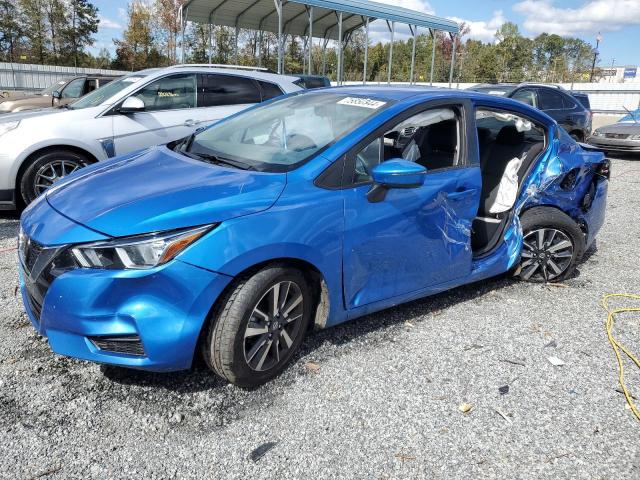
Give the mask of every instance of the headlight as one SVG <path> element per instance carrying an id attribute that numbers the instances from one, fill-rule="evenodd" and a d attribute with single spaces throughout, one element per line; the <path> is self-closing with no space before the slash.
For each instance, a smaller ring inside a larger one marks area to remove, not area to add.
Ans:
<path id="1" fill-rule="evenodd" d="M 630 140 L 635 141 L 640 141 L 640 134 L 636 135 L 632 135 L 628 138 L 630 138 Z"/>
<path id="2" fill-rule="evenodd" d="M 20 122 L 18 119 L 18 121 L 4 122 L 0 123 L 0 136 L 18 127 L 18 126 Z"/>
<path id="3" fill-rule="evenodd" d="M 187 247 L 213 228 L 212 225 L 191 229 L 150 235 L 146 235 L 76 246 L 71 249 L 71 254 L 80 267 L 85 268 L 108 269 L 149 269 L 167 262 L 174 258 Z"/>
<path id="4" fill-rule="evenodd" d="M 595 130 L 594 132 L 593 130 L 592 136 L 599 137 L 604 137 L 605 135 L 601 132 L 599 130 Z"/>

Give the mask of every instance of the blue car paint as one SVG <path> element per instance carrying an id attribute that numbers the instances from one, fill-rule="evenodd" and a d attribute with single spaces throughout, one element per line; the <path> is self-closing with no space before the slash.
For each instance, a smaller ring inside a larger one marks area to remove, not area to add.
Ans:
<path id="1" fill-rule="evenodd" d="M 253 266 L 276 259 L 291 259 L 320 273 L 327 294 L 328 316 L 316 320 L 319 327 L 329 326 L 394 305 L 503 273 L 518 263 L 522 242 L 518 213 L 537 205 L 548 205 L 562 210 L 587 227 L 588 240 L 594 237 L 603 220 L 607 181 L 593 176 L 592 167 L 603 160 L 602 154 L 582 151 L 547 115 L 512 100 L 459 91 L 389 88 L 342 88 L 347 94 L 377 97 L 396 102 L 295 170 L 285 174 L 261 173 L 207 165 L 182 157 L 162 146 L 99 163 L 68 177 L 24 211 L 22 227 L 27 235 L 46 246 L 88 242 L 101 239 L 206 224 L 219 225 L 168 264 L 145 271 L 73 270 L 56 278 L 47 293 L 39 322 L 24 299 L 26 311 L 40 333 L 48 336 L 54 352 L 93 361 L 161 371 L 187 368 L 191 363 L 199 333 L 214 303 L 234 277 Z M 400 113 L 424 102 L 469 100 L 480 106 L 492 106 L 523 114 L 545 125 L 553 142 L 530 172 L 517 200 L 512 221 L 505 230 L 502 243 L 486 257 L 473 258 L 469 242 L 472 221 L 477 212 L 481 182 L 476 140 L 470 138 L 467 167 L 427 174 L 422 188 L 389 191 L 385 200 L 375 205 L 361 200 L 369 187 L 334 190 L 318 188 L 313 182 L 331 163 L 340 161 L 354 144 Z M 141 358 L 99 351 L 86 336 L 135 332 L 140 333 L 147 356 Z M 564 192 L 558 184 L 571 168 L 581 168 L 574 192 Z M 591 209 L 585 213 L 579 206 L 592 181 L 598 183 Z"/>

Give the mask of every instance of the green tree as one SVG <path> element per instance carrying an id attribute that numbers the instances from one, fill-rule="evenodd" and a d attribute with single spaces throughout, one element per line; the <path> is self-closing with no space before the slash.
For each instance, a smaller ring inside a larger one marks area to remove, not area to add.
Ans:
<path id="1" fill-rule="evenodd" d="M 34 61 L 41 64 L 45 64 L 48 56 L 48 51 L 51 41 L 48 35 L 46 21 L 45 1 L 41 0 L 20 0 L 19 6 L 23 14 L 23 32 L 28 44 L 28 54 L 29 60 Z"/>
<path id="2" fill-rule="evenodd" d="M 0 57 L 7 61 L 11 62 L 15 61 L 16 56 L 16 52 L 18 48 L 23 34 L 22 27 L 23 18 L 21 18 L 21 13 L 14 0 L 0 0 Z"/>
<path id="3" fill-rule="evenodd" d="M 68 22 L 63 34 L 67 52 L 70 58 L 73 59 L 73 65 L 78 67 L 78 61 L 85 53 L 85 48 L 94 44 L 93 34 L 97 33 L 99 21 L 98 16 L 98 9 L 91 3 L 86 0 L 69 0 Z"/>

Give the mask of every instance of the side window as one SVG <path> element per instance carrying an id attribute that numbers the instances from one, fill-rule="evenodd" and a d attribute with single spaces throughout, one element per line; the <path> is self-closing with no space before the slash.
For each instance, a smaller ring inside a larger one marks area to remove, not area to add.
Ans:
<path id="1" fill-rule="evenodd" d="M 85 78 L 79 78 L 72 81 L 62 90 L 61 95 L 61 99 L 70 98 L 77 98 L 82 97 L 85 83 Z"/>
<path id="2" fill-rule="evenodd" d="M 355 167 L 353 178 L 354 183 L 361 183 L 371 181 L 371 170 L 377 165 L 385 161 L 399 158 L 417 163 L 426 167 L 428 171 L 432 171 L 457 166 L 463 163 L 460 157 L 460 118 L 458 110 L 453 108 L 438 108 L 422 112 L 400 122 L 382 136 L 377 138 L 356 154 Z"/>
<path id="3" fill-rule="evenodd" d="M 544 88 L 538 90 L 538 96 L 540 104 L 539 108 L 543 110 L 558 110 L 563 108 L 563 99 L 562 95 L 558 92 L 548 89 Z"/>
<path id="4" fill-rule="evenodd" d="M 537 100 L 536 95 L 534 90 L 528 89 L 521 89 L 516 92 L 511 98 L 534 107 L 537 107 Z"/>
<path id="5" fill-rule="evenodd" d="M 238 76 L 206 74 L 200 76 L 201 85 L 199 89 L 199 105 L 205 107 L 258 103 L 261 101 L 260 93 L 256 84 L 252 79 Z"/>
<path id="6" fill-rule="evenodd" d="M 282 91 L 278 85 L 269 82 L 263 81 L 258 81 L 259 84 L 262 91 L 262 101 L 264 101 L 283 95 Z"/>
<path id="7" fill-rule="evenodd" d="M 565 109 L 573 109 L 576 107 L 576 103 L 570 96 L 566 95 L 562 95 L 563 107 Z"/>
<path id="8" fill-rule="evenodd" d="M 88 93 L 98 88 L 96 79 L 87 79 L 85 91 L 85 93 Z"/>
<path id="9" fill-rule="evenodd" d="M 144 102 L 146 111 L 152 111 L 193 108 L 196 106 L 196 79 L 194 74 L 178 74 L 161 78 L 147 85 L 134 94 Z"/>

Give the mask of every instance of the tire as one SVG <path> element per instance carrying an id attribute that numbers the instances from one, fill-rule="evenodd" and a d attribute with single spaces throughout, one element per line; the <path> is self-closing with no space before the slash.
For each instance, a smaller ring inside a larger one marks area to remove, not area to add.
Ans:
<path id="1" fill-rule="evenodd" d="M 302 343 L 311 318 L 313 296 L 301 272 L 283 265 L 271 265 L 263 268 L 252 275 L 234 281 L 214 311 L 202 347 L 203 357 L 208 366 L 218 375 L 230 382 L 245 388 L 257 387 L 271 380 L 282 372 Z M 273 292 L 277 285 L 281 306 L 274 314 L 273 307 Z M 301 304 L 297 304 L 289 313 L 284 312 L 298 299 L 298 293 L 301 297 Z"/>
<path id="2" fill-rule="evenodd" d="M 537 282 L 558 282 L 564 280 L 573 273 L 576 264 L 585 252 L 585 241 L 584 234 L 574 220 L 564 213 L 554 208 L 546 207 L 537 207 L 526 211 L 521 217 L 521 223 L 524 241 L 519 264 L 514 273 L 516 277 L 524 281 Z"/>
<path id="3" fill-rule="evenodd" d="M 30 160 L 20 180 L 20 193 L 26 205 L 27 205 L 44 192 L 44 187 L 52 185 L 58 180 L 78 169 L 88 165 L 90 162 L 87 157 L 75 151 L 66 149 L 59 149 L 55 150 L 50 150 L 37 155 Z M 51 177 L 51 180 L 46 180 L 46 177 Z"/>

